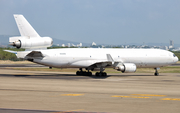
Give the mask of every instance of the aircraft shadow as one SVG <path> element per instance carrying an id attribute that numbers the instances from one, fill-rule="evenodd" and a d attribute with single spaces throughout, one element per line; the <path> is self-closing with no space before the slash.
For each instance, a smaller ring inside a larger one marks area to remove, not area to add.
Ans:
<path id="1" fill-rule="evenodd" d="M 39 74 L 33 73 L 33 75 L 30 75 L 26 74 L 28 75 L 22 74 L 24 75 L 20 74 L 15 74 L 17 75 L 11 74 L 0 74 L 0 76 L 13 77 L 22 77 L 35 78 L 39 78 L 54 79 L 86 79 L 90 78 L 97 79 L 105 79 L 111 77 L 123 77 L 138 76 L 148 76 L 146 77 L 150 76 L 148 77 L 155 76 L 152 74 L 148 74 L 150 73 L 144 74 L 138 74 L 136 73 L 135 75 L 131 74 L 130 75 L 128 74 L 129 75 L 125 74 L 115 75 L 110 74 L 106 76 L 94 76 L 96 75 L 88 76 L 83 75 L 69 74 L 58 74 L 48 73 L 50 74 L 44 73 L 37 73 Z M 162 76 L 166 76 L 164 75 L 159 75 Z"/>

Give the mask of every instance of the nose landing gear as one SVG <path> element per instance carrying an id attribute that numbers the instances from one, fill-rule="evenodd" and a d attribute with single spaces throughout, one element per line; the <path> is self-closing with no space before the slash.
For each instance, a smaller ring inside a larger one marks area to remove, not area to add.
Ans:
<path id="1" fill-rule="evenodd" d="M 160 74 L 158 72 L 159 68 L 155 68 L 154 67 L 155 71 L 154 75 L 157 76 Z"/>

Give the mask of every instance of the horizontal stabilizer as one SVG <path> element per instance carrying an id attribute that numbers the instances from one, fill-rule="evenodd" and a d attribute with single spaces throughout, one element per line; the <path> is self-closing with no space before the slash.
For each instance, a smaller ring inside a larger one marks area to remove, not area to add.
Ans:
<path id="1" fill-rule="evenodd" d="M 3 50 L 10 53 L 18 54 L 17 53 L 17 51 L 7 50 Z"/>

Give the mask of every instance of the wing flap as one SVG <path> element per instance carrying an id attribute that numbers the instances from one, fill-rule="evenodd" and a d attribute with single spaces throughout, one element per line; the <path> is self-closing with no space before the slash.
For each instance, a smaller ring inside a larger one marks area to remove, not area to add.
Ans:
<path id="1" fill-rule="evenodd" d="M 83 60 L 74 62 L 70 64 L 71 66 L 78 67 L 98 67 L 96 68 L 111 66 L 114 64 L 114 61 L 111 55 L 110 54 L 106 54 L 107 58 L 108 59 L 100 60 Z"/>
<path id="2" fill-rule="evenodd" d="M 99 65 L 101 65 L 106 66 L 111 64 L 111 62 L 106 60 L 84 60 L 80 61 L 77 61 L 70 64 L 71 66 L 76 67 L 99 67 Z"/>

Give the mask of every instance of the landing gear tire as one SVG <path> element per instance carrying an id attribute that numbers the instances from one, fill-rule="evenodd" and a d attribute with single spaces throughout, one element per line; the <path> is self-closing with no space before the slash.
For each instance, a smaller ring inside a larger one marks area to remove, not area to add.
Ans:
<path id="1" fill-rule="evenodd" d="M 78 71 L 77 70 L 76 75 L 83 75 L 83 72 L 82 71 Z"/>
<path id="2" fill-rule="evenodd" d="M 158 76 L 160 74 L 158 73 L 154 73 L 155 76 Z"/>
<path id="3" fill-rule="evenodd" d="M 92 72 L 81 71 L 77 71 L 76 74 L 77 75 L 78 75 L 91 76 L 92 76 Z"/>
<path id="4" fill-rule="evenodd" d="M 92 76 L 92 72 L 87 72 L 88 77 L 89 76 Z"/>
<path id="5" fill-rule="evenodd" d="M 106 77 L 107 75 L 107 73 L 105 72 L 96 72 L 95 76 L 100 77 L 98 76 L 102 76 Z"/>
<path id="6" fill-rule="evenodd" d="M 99 72 L 96 72 L 95 76 L 100 76 Z"/>
<path id="7" fill-rule="evenodd" d="M 104 76 L 106 77 L 107 75 L 108 74 L 104 72 L 103 75 Z"/>
<path id="8" fill-rule="evenodd" d="M 76 75 L 80 75 L 80 71 L 78 71 L 77 70 Z"/>
<path id="9" fill-rule="evenodd" d="M 158 68 L 155 68 L 154 67 L 155 71 L 154 75 L 157 76 L 159 75 L 158 70 Z"/>
<path id="10" fill-rule="evenodd" d="M 83 70 L 81 75 L 87 75 L 87 72 L 84 71 Z"/>

